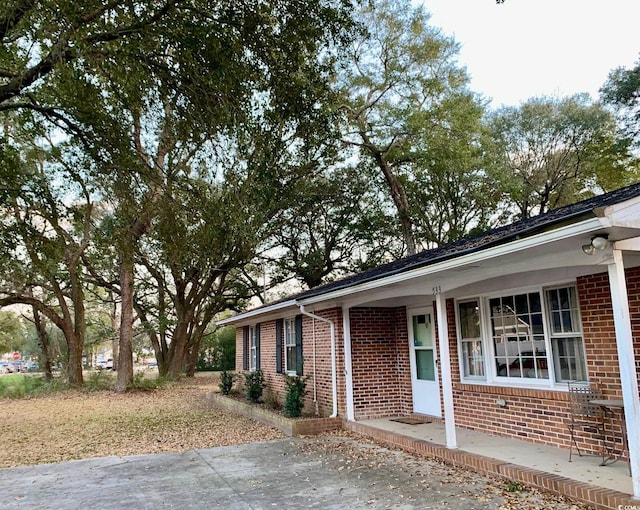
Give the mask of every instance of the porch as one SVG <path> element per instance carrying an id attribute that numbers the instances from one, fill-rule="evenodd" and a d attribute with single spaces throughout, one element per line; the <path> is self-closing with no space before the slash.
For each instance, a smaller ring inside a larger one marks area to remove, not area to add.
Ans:
<path id="1" fill-rule="evenodd" d="M 401 423 L 388 418 L 352 422 L 344 421 L 344 428 L 392 446 L 422 455 L 436 458 L 453 465 L 462 466 L 482 474 L 501 477 L 510 480 L 516 480 L 544 491 L 563 495 L 598 509 L 619 509 L 620 505 L 640 507 L 640 501 L 632 498 L 633 488 L 627 464 L 621 461 L 605 466 L 599 466 L 599 457 L 590 456 L 580 457 L 575 455 L 572 462 L 568 462 L 568 450 L 507 438 L 489 435 L 463 428 L 456 427 L 458 449 L 446 449 L 445 428 L 442 420 L 435 419 L 429 422 L 414 424 Z"/>

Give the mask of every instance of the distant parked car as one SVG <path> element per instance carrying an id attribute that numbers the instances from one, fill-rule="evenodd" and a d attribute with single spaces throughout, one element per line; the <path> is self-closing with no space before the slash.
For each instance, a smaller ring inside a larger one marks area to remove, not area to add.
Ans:
<path id="1" fill-rule="evenodd" d="M 8 362 L 0 362 L 0 374 L 3 374 L 10 373 L 9 366 Z"/>
<path id="2" fill-rule="evenodd" d="M 97 361 L 96 366 L 98 368 L 109 369 L 109 370 L 113 369 L 113 360 L 110 358 L 106 360 L 101 360 Z"/>
<path id="3" fill-rule="evenodd" d="M 39 365 L 40 364 L 36 361 L 29 361 L 25 363 L 24 367 L 25 371 L 30 372 L 38 372 L 40 368 Z"/>

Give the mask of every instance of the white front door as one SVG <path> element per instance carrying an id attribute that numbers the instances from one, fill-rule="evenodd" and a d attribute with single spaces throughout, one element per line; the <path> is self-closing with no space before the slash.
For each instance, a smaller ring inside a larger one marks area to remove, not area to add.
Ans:
<path id="1" fill-rule="evenodd" d="M 441 407 L 439 381 L 437 369 L 437 356 L 434 325 L 432 312 L 426 308 L 408 310 L 408 325 L 410 352 L 410 361 L 412 381 L 413 407 L 414 412 L 437 417 L 441 417 Z"/>

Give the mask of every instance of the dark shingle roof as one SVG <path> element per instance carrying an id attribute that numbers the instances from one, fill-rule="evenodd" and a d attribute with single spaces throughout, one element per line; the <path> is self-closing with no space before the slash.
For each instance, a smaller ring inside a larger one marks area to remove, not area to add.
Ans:
<path id="1" fill-rule="evenodd" d="M 318 287 L 291 296 L 286 300 L 309 298 L 389 276 L 429 265 L 459 256 L 506 243 L 522 237 L 528 237 L 552 227 L 576 222 L 583 217 L 591 216 L 596 209 L 625 201 L 640 195 L 640 183 L 591 198 L 580 202 L 553 210 L 537 216 L 488 231 L 478 235 L 467 237 L 455 242 L 430 250 L 426 250 L 412 256 L 406 257 Z"/>

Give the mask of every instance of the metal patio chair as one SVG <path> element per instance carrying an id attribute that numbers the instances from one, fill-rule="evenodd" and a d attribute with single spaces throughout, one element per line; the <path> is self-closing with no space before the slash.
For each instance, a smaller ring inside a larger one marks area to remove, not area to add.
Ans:
<path id="1" fill-rule="evenodd" d="M 604 463 L 607 456 L 606 437 L 605 416 L 600 406 L 591 402 L 593 400 L 602 399 L 602 391 L 598 388 L 572 382 L 568 382 L 569 398 L 569 419 L 567 424 L 570 434 L 571 439 L 569 457 L 569 463 L 572 459 L 572 452 L 574 445 L 580 457 L 583 453 L 578 446 L 576 439 L 576 432 L 581 431 L 595 435 L 601 444 L 602 458 Z"/>

